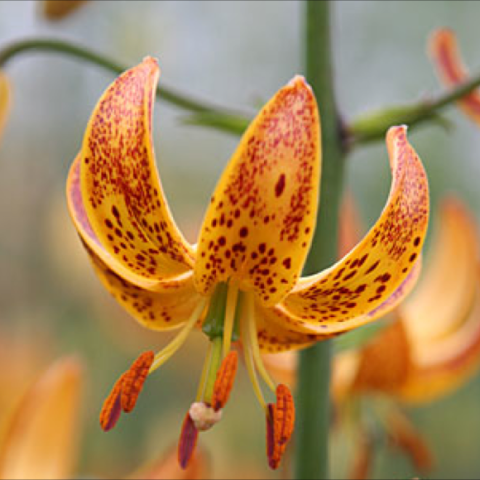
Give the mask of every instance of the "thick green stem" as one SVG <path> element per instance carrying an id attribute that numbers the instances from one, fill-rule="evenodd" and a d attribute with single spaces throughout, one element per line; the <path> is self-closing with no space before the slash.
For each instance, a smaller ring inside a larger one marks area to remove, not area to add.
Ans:
<path id="1" fill-rule="evenodd" d="M 249 116 L 203 101 L 194 98 L 162 84 L 157 90 L 157 97 L 178 107 L 196 114 L 191 118 L 187 118 L 188 122 L 213 127 L 233 134 L 242 134 L 249 122 Z M 128 67 L 112 60 L 107 57 L 80 46 L 74 45 L 62 40 L 33 38 L 12 43 L 0 50 L 0 68 L 17 55 L 31 51 L 57 53 L 82 60 L 99 66 L 116 74 L 124 72 Z M 205 115 L 209 120 L 202 123 L 200 119 Z"/>
<path id="2" fill-rule="evenodd" d="M 338 218 L 344 168 L 344 152 L 340 122 L 335 103 L 332 69 L 330 37 L 330 2 L 309 0 L 306 4 L 306 75 L 316 94 L 322 119 L 322 142 L 323 158 L 320 207 L 316 231 L 311 251 L 305 270 L 306 274 L 315 272 L 335 262 L 337 257 L 337 242 Z M 328 340 L 301 352 L 298 374 L 296 438 L 295 477 L 299 479 L 328 479 L 328 443 L 330 416 L 329 393 L 331 344 Z"/>

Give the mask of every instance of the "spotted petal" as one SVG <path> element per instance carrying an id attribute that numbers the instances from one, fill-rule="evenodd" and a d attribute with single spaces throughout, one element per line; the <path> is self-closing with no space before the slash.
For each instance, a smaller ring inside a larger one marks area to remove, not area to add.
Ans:
<path id="1" fill-rule="evenodd" d="M 161 291 L 149 291 L 131 283 L 113 271 L 92 251 L 87 248 L 97 275 L 106 289 L 112 294 L 119 304 L 141 324 L 147 328 L 154 330 L 169 330 L 181 326 L 192 314 L 202 297 L 195 290 L 193 284 L 193 272 L 191 271 L 174 278 L 170 279 L 168 283 L 164 283 Z"/>
<path id="2" fill-rule="evenodd" d="M 177 228 L 170 214 L 157 173 L 151 136 L 153 98 L 159 73 L 156 61 L 147 57 L 141 64 L 120 76 L 106 91 L 96 106 L 88 125 L 81 152 L 80 169 L 81 194 L 87 218 L 96 237 L 107 252 L 120 264 L 137 275 L 153 280 L 167 279 L 188 271 L 193 265 L 194 252 Z"/>
<path id="3" fill-rule="evenodd" d="M 320 129 L 318 111 L 313 92 L 302 77 L 296 77 L 270 100 L 251 124 L 218 183 L 205 217 L 199 240 L 197 261 L 195 267 L 195 281 L 199 292 L 210 293 L 217 283 L 232 277 L 240 280 L 240 288 L 256 292 L 257 297 L 265 306 L 277 303 L 292 289 L 298 278 L 311 242 L 316 217 L 320 168 Z"/>
<path id="4" fill-rule="evenodd" d="M 392 127 L 387 134 L 387 143 L 393 179 L 388 200 L 380 218 L 361 242 L 347 255 L 331 268 L 314 276 L 302 279 L 279 307 L 290 317 L 294 329 L 311 333 L 342 331 L 358 326 L 358 319 L 367 316 L 385 302 L 401 286 L 417 263 L 427 230 L 429 207 L 428 183 L 422 163 L 406 139 L 406 127 Z"/>
<path id="5" fill-rule="evenodd" d="M 0 71 L 0 139 L 3 132 L 9 113 L 11 106 L 11 88 L 10 83 L 8 79 L 4 73 Z"/>
<path id="6" fill-rule="evenodd" d="M 438 74 L 442 82 L 449 87 L 456 87 L 470 79 L 468 73 L 463 64 L 459 51 L 455 35 L 450 29 L 439 29 L 432 34 L 430 41 L 429 48 L 429 52 Z M 476 123 L 480 123 L 480 92 L 474 91 L 460 99 L 457 103 L 460 108 Z"/>

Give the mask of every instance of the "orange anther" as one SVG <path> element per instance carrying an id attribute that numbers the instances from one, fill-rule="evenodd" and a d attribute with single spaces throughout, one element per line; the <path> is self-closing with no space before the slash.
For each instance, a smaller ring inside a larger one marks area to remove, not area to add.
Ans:
<path id="1" fill-rule="evenodd" d="M 217 373 L 211 404 L 215 411 L 222 409 L 226 404 L 229 398 L 230 393 L 233 387 L 238 365 L 238 355 L 236 351 L 232 351 L 224 358 Z"/>
<path id="2" fill-rule="evenodd" d="M 154 359 L 154 354 L 152 351 L 148 351 L 141 354 L 124 375 L 124 380 L 121 393 L 121 405 L 124 412 L 131 412 L 135 406 L 138 397 L 142 390 L 149 371 Z"/>
<path id="3" fill-rule="evenodd" d="M 120 416 L 122 410 L 127 413 L 134 409 L 137 399 L 142 389 L 152 363 L 154 359 L 154 353 L 149 351 L 141 354 L 128 370 L 118 379 L 109 395 L 104 402 L 100 415 L 100 423 L 103 430 L 108 431 L 112 429 L 116 424 Z"/>
<path id="4" fill-rule="evenodd" d="M 269 466 L 273 469 L 277 469 L 279 465 L 287 444 L 293 432 L 295 419 L 295 411 L 293 397 L 289 389 L 284 385 L 278 385 L 276 391 L 277 400 L 275 404 L 268 404 L 267 421 L 267 455 L 269 462 Z"/>
<path id="5" fill-rule="evenodd" d="M 178 447 L 178 462 L 182 469 L 186 469 L 193 454 L 197 443 L 198 436 L 198 432 L 192 419 L 188 411 L 183 423 L 180 437 Z"/>
<path id="6" fill-rule="evenodd" d="M 116 424 L 120 416 L 121 412 L 121 397 L 124 375 L 122 375 L 117 381 L 112 389 L 112 390 L 104 402 L 100 414 L 100 423 L 101 427 L 104 431 L 108 431 L 112 429 Z"/>

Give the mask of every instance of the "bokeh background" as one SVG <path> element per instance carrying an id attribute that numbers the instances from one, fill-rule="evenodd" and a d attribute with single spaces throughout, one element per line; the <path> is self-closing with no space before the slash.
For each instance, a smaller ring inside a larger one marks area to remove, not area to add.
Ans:
<path id="1" fill-rule="evenodd" d="M 67 214 L 64 192 L 67 169 L 80 147 L 86 123 L 98 97 L 115 76 L 96 67 L 56 54 L 32 53 L 16 58 L 7 67 L 14 86 L 14 107 L 0 147 L 0 416 L 40 370 L 62 354 L 76 352 L 86 363 L 87 383 L 81 411 L 79 474 L 120 477 L 175 444 L 185 412 L 194 397 L 207 342 L 198 334 L 160 372 L 150 378 L 135 413 L 122 419 L 116 429 L 106 436 L 98 426 L 99 407 L 114 381 L 140 351 L 165 344 L 166 336 L 143 330 L 125 315 L 96 279 Z M 0 6 L 0 47 L 16 39 L 40 35 L 69 39 L 132 66 L 148 54 L 159 58 L 164 83 L 200 97 L 252 112 L 302 68 L 302 1 L 201 1 L 123 2 L 91 1 L 68 18 L 52 24 L 41 17 L 39 1 L 1 1 Z M 335 72 L 338 102 L 345 119 L 374 108 L 418 99 L 440 91 L 425 49 L 430 31 L 445 25 L 456 30 L 467 63 L 474 72 L 480 67 L 480 2 L 420 2 L 336 1 L 333 8 Z M 162 181 L 176 219 L 190 240 L 194 241 L 209 196 L 238 139 L 228 134 L 182 124 L 185 112 L 161 102 L 156 105 L 154 138 Z M 456 192 L 480 218 L 480 130 L 452 107 L 445 114 L 454 126 L 448 131 L 438 126 L 423 126 L 411 133 L 410 139 L 424 161 L 430 177 L 433 206 L 445 193 Z M 474 478 L 480 474 L 480 377 L 448 398 L 411 413 L 432 446 L 438 460 L 434 478 Z M 268 470 L 264 457 L 264 419 L 242 370 L 223 422 L 200 439 L 213 460 L 214 474 L 221 478 L 279 478 Z M 383 207 L 390 183 L 385 146 L 379 143 L 360 149 L 348 157 L 348 185 L 353 189 L 366 222 L 372 224 Z M 408 478 L 415 475 L 409 463 L 400 456 L 386 450 L 376 457 L 375 476 L 382 478 Z M 333 475 L 344 476 L 345 454 L 341 442 L 334 443 Z"/>

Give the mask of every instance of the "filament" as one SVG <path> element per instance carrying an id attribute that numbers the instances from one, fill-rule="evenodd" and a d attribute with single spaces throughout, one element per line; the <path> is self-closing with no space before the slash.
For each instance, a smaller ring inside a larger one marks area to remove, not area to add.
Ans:
<path id="1" fill-rule="evenodd" d="M 201 299 L 193 311 L 190 317 L 184 326 L 178 334 L 165 348 L 155 355 L 154 361 L 149 371 L 149 375 L 152 373 L 167 361 L 169 360 L 184 343 L 197 321 L 205 307 L 208 299 L 205 298 Z"/>
<path id="2" fill-rule="evenodd" d="M 249 341 L 254 362 L 261 376 L 271 391 L 275 393 L 276 389 L 275 383 L 270 376 L 265 367 L 261 356 L 256 329 L 254 299 L 253 294 L 247 294 L 247 311 L 246 322 L 248 322 L 248 331 Z"/>
<path id="3" fill-rule="evenodd" d="M 223 358 L 229 353 L 231 346 L 232 335 L 234 327 L 235 315 L 236 308 L 237 304 L 238 294 L 238 284 L 233 280 L 229 285 L 227 296 L 225 315 L 223 333 Z"/>

